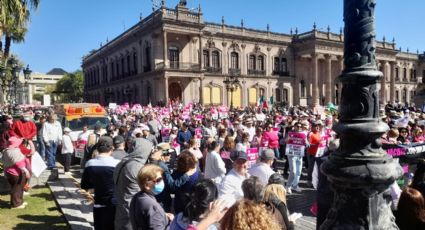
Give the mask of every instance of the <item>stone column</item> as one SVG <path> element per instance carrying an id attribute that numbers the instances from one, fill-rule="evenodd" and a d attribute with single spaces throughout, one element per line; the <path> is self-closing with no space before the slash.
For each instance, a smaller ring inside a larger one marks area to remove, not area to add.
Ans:
<path id="1" fill-rule="evenodd" d="M 383 74 L 384 75 L 381 80 L 381 92 L 380 90 L 381 95 L 380 96 L 381 104 L 385 105 L 386 103 L 386 77 L 388 73 L 387 70 L 387 61 L 382 61 L 381 63 Z"/>
<path id="2" fill-rule="evenodd" d="M 312 56 L 311 62 L 312 62 L 312 85 L 313 90 L 312 97 L 312 105 L 315 106 L 320 105 L 319 89 L 318 70 L 318 54 L 314 53 Z"/>
<path id="3" fill-rule="evenodd" d="M 241 75 L 247 75 L 247 70 L 246 63 L 247 65 L 246 61 L 246 59 L 247 61 L 245 53 L 246 44 L 242 44 L 241 46 L 242 50 L 241 55 L 241 64 L 240 62 Z"/>
<path id="4" fill-rule="evenodd" d="M 201 32 L 199 35 L 199 53 L 198 57 L 199 61 L 199 67 L 201 71 L 204 67 L 203 54 L 202 39 Z"/>
<path id="5" fill-rule="evenodd" d="M 332 63 L 332 56 L 330 55 L 325 55 L 326 61 L 326 74 L 328 74 L 324 77 L 326 77 L 325 83 L 326 87 L 325 96 L 325 103 L 333 102 L 332 101 Z"/>
<path id="6" fill-rule="evenodd" d="M 396 72 L 395 67 L 396 69 L 396 63 L 394 62 L 390 62 L 390 72 L 391 76 L 390 83 L 390 99 L 391 103 L 395 103 L 395 80 Z"/>
<path id="7" fill-rule="evenodd" d="M 163 87 L 165 87 L 164 92 L 165 90 L 165 95 L 164 102 L 167 104 L 169 100 L 169 84 L 168 79 L 169 77 L 165 75 L 164 78 L 165 82 L 165 86 Z"/>
<path id="8" fill-rule="evenodd" d="M 227 74 L 228 72 L 228 61 L 227 59 L 228 55 L 227 42 L 222 42 L 223 49 L 222 54 L 221 66 L 222 70 L 222 74 Z"/>
<path id="9" fill-rule="evenodd" d="M 340 78 L 344 86 L 341 102 L 339 109 L 340 121 L 332 127 L 340 137 L 340 146 L 321 167 L 321 171 L 326 174 L 335 194 L 331 208 L 324 223 L 320 227 L 320 229 L 398 229 L 388 201 L 384 196 L 384 193 L 394 181 L 402 176 L 402 168 L 381 147 L 380 137 L 388 130 L 387 124 L 379 120 L 379 98 L 377 94 L 377 83 L 383 75 L 377 70 L 375 56 L 376 45 L 375 40 L 375 26 L 374 13 L 376 0 L 344 0 L 344 20 L 345 24 L 344 39 L 344 58 L 345 68 Z"/>
<path id="10" fill-rule="evenodd" d="M 199 80 L 200 81 L 199 86 L 199 102 L 202 106 L 203 104 L 203 83 L 204 77 L 200 77 Z"/>
<path id="11" fill-rule="evenodd" d="M 163 56 L 164 64 L 164 68 L 167 68 L 169 66 L 168 63 L 168 47 L 167 40 L 168 42 L 167 37 L 167 31 L 164 30 L 163 33 Z"/>

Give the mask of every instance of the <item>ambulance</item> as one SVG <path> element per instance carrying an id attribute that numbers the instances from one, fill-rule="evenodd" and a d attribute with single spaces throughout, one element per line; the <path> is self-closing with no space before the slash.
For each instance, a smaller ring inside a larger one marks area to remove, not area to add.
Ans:
<path id="1" fill-rule="evenodd" d="M 94 103 L 72 103 L 68 104 L 59 104 L 54 106 L 54 111 L 58 118 L 58 120 L 61 124 L 62 128 L 69 127 L 72 131 L 70 135 L 75 147 L 75 158 L 81 158 L 84 153 L 84 149 L 87 142 L 86 140 L 79 140 L 78 137 L 82 133 L 84 125 L 87 125 L 89 133 L 93 133 L 94 127 L 100 125 L 102 132 L 105 132 L 106 128 L 110 123 L 107 112 L 100 104 Z"/>

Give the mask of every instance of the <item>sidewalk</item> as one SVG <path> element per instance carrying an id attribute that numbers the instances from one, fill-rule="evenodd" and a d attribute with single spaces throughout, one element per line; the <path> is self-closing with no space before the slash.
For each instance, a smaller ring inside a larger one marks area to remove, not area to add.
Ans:
<path id="1" fill-rule="evenodd" d="M 71 169 L 72 175 L 63 174 L 63 169 L 59 168 L 59 178 L 58 180 L 47 182 L 59 206 L 70 226 L 72 230 L 84 230 L 93 229 L 92 200 L 91 195 L 80 189 L 81 174 L 78 166 L 73 166 Z M 311 230 L 316 229 L 316 219 L 309 210 L 316 197 L 316 192 L 311 188 L 307 188 L 306 182 L 303 177 L 300 184 L 302 191 L 301 193 L 293 192 L 292 194 L 287 196 L 288 202 L 288 208 L 291 213 L 296 212 L 303 214 L 301 218 L 296 221 L 295 230 Z"/>

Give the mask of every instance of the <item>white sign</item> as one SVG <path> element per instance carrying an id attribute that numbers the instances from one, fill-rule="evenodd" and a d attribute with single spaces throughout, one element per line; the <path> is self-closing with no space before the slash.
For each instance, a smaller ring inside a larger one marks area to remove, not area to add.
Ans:
<path id="1" fill-rule="evenodd" d="M 47 167 L 47 166 L 41 157 L 38 152 L 35 152 L 33 156 L 32 157 L 31 166 L 31 170 L 33 175 L 38 178 L 41 174 Z"/>
<path id="2" fill-rule="evenodd" d="M 50 106 L 51 104 L 51 99 L 50 95 L 45 95 L 47 94 L 43 95 L 43 105 L 46 106 Z"/>

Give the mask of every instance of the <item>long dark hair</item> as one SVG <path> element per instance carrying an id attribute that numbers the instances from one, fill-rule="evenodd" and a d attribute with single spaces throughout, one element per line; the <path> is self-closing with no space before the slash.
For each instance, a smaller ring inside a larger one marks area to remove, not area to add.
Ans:
<path id="1" fill-rule="evenodd" d="M 217 199 L 218 195 L 218 191 L 216 186 L 211 179 L 204 179 L 197 182 L 194 186 L 190 195 L 190 201 L 186 206 L 183 212 L 183 216 L 187 218 L 190 222 L 195 221 L 200 221 L 200 217 L 205 211 L 209 209 L 210 203 Z"/>

